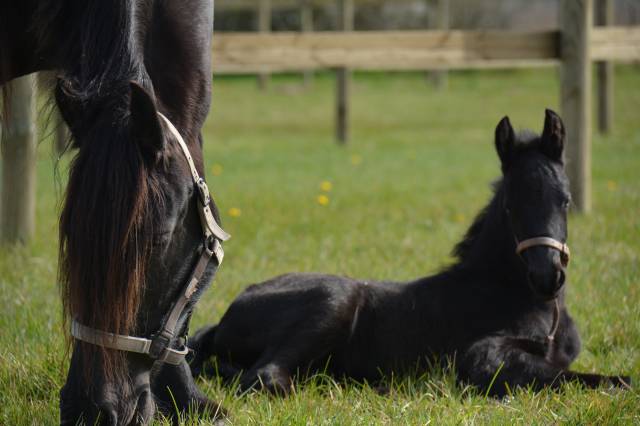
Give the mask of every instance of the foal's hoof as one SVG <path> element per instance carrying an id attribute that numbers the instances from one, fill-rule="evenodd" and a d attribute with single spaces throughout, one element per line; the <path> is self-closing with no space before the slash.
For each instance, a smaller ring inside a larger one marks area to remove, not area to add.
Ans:
<path id="1" fill-rule="evenodd" d="M 377 394 L 384 397 L 390 396 L 391 392 L 391 390 L 390 386 L 382 384 L 372 387 L 376 394 Z"/>
<path id="2" fill-rule="evenodd" d="M 611 381 L 614 386 L 619 387 L 630 390 L 632 389 L 631 382 L 632 384 L 631 377 L 629 376 L 615 376 L 611 378 Z"/>

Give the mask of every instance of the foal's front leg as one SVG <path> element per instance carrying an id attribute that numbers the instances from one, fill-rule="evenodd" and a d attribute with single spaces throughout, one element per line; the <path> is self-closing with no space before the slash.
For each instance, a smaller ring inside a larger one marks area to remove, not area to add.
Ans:
<path id="1" fill-rule="evenodd" d="M 578 373 L 556 366 L 545 358 L 546 349 L 543 344 L 531 340 L 500 336 L 492 336 L 480 340 L 467 349 L 458 363 L 458 371 L 459 379 L 474 385 L 494 396 L 504 396 L 508 389 L 531 386 L 537 391 L 546 386 L 557 388 L 564 382 L 577 381 L 589 388 L 593 388 L 603 385 L 628 387 L 630 382 L 629 377 Z"/>

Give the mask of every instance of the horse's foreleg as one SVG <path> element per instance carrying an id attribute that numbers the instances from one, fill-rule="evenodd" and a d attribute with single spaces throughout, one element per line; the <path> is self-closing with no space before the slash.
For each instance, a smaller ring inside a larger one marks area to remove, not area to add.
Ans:
<path id="1" fill-rule="evenodd" d="M 629 381 L 627 377 L 607 376 L 592 374 L 584 374 L 565 370 L 544 358 L 544 347 L 528 340 L 498 336 L 483 339 L 473 344 L 458 361 L 457 365 L 459 377 L 462 381 L 473 384 L 489 394 L 495 396 L 504 396 L 509 389 L 513 390 L 518 387 L 531 387 L 536 390 L 546 387 L 558 388 L 563 382 L 577 381 L 587 387 L 593 388 L 603 385 L 623 386 L 628 385 Z"/>
<path id="2" fill-rule="evenodd" d="M 226 411 L 217 403 L 209 399 L 197 388 L 187 362 L 183 361 L 180 365 L 176 366 L 168 364 L 164 364 L 156 363 L 152 371 L 151 386 L 152 391 L 159 410 L 164 414 L 177 420 L 177 414 L 190 412 L 190 410 L 194 410 L 200 414 L 207 416 L 213 420 L 223 420 L 226 416 Z"/>

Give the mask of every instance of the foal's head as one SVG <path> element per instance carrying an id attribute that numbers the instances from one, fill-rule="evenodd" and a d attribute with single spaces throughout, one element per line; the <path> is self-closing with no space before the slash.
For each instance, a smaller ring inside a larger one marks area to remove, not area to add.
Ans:
<path id="1" fill-rule="evenodd" d="M 563 152 L 566 139 L 565 129 L 561 118 L 551 110 L 546 110 L 544 128 L 541 136 L 525 133 L 516 135 L 507 116 L 503 118 L 496 128 L 495 145 L 501 161 L 503 176 L 503 187 L 502 208 L 517 244 L 525 243 L 519 247 L 518 253 L 526 266 L 528 282 L 535 295 L 544 300 L 552 299 L 558 294 L 565 281 L 565 268 L 568 261 L 568 252 L 563 252 L 562 245 L 567 241 L 567 214 L 570 203 L 569 183 L 564 168 Z M 545 237 L 558 241 L 558 247 L 553 247 L 553 241 L 547 239 L 546 243 L 538 244 L 533 240 L 531 245 L 526 244 L 527 240 L 539 237 Z"/>

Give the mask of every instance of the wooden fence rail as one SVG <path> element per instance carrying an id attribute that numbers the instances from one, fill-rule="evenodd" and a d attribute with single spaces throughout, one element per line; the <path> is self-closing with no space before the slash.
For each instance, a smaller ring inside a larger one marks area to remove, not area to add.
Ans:
<path id="1" fill-rule="evenodd" d="M 280 32 L 267 35 L 260 35 L 253 33 L 217 33 L 213 45 L 213 65 L 215 74 L 252 74 L 263 71 L 274 72 L 300 71 L 311 68 L 322 69 L 345 67 L 357 70 L 396 70 L 513 68 L 556 65 L 561 60 L 560 47 L 561 34 L 557 31 L 531 32 L 489 31 L 404 31 L 398 32 L 383 31 L 379 32 L 333 32 L 301 33 Z M 616 28 L 594 28 L 591 35 L 591 60 L 640 61 L 640 28 L 634 27 Z"/>
<path id="2" fill-rule="evenodd" d="M 546 63 L 552 64 L 558 61 L 558 34 L 554 32 L 520 33 L 483 31 L 427 31 L 393 32 L 378 32 L 310 33 L 276 33 L 266 36 L 257 35 L 253 33 L 218 33 L 213 45 L 214 73 L 245 73 L 250 74 L 261 71 L 284 72 L 312 68 L 318 69 L 344 67 L 359 70 L 390 70 L 459 69 L 505 67 L 522 67 Z"/>
<path id="3" fill-rule="evenodd" d="M 257 0 L 216 0 L 215 6 L 217 11 L 240 11 L 253 10 L 255 9 Z M 314 7 L 318 7 L 336 4 L 336 0 L 272 0 L 272 9 L 295 9 L 299 7 L 302 1 L 309 1 L 309 4 Z M 382 4 L 389 3 L 389 0 L 355 0 L 357 5 Z M 414 0 L 393 0 L 394 2 L 401 3 L 412 3 Z"/>

